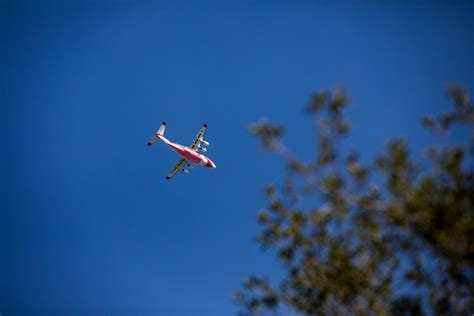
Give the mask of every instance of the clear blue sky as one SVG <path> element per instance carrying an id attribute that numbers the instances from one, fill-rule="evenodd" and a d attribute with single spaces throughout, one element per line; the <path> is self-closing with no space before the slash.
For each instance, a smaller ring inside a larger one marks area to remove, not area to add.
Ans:
<path id="1" fill-rule="evenodd" d="M 272 253 L 262 253 L 254 240 L 260 230 L 255 220 L 258 209 L 266 205 L 261 191 L 266 183 L 279 181 L 284 173 L 282 161 L 259 149 L 258 142 L 246 131 L 249 123 L 264 117 L 287 125 L 286 140 L 300 158 L 311 159 L 314 154 L 314 130 L 302 110 L 312 91 L 344 85 L 354 102 L 348 113 L 355 126 L 348 146 L 361 149 L 364 160 L 381 150 L 385 141 L 393 136 L 406 136 L 415 150 L 432 140 L 419 124 L 421 115 L 446 110 L 450 107 L 444 91 L 447 84 L 458 81 L 474 93 L 473 2 L 374 2 L 330 2 L 275 1 L 213 2 L 191 1 L 182 3 L 151 1 L 26 2 L 0 1 L 1 37 L 2 137 L 2 160 L 0 240 L 0 314 L 5 315 L 233 315 L 238 311 L 230 296 L 248 274 L 263 274 L 276 278 L 280 272 Z M 179 174 L 169 182 L 163 179 L 178 157 L 160 142 L 150 148 L 145 145 L 164 119 L 168 122 L 167 137 L 183 144 L 190 143 L 203 122 L 208 122 L 209 157 L 219 166 L 216 170 L 196 169 L 186 176 Z"/>

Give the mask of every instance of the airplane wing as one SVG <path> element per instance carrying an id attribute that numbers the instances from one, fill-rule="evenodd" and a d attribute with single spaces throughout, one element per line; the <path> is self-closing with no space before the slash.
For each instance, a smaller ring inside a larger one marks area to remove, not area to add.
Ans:
<path id="1" fill-rule="evenodd" d="M 192 144 L 188 147 L 195 151 L 196 151 L 200 148 L 198 148 L 203 141 L 203 137 L 207 129 L 207 124 L 204 124 L 198 133 Z M 206 144 L 208 145 L 207 141 Z"/>
<path id="2" fill-rule="evenodd" d="M 173 168 L 168 174 L 166 177 L 166 179 L 169 179 L 175 175 L 178 171 L 182 169 L 186 166 L 187 162 L 185 159 L 180 159 Z"/>

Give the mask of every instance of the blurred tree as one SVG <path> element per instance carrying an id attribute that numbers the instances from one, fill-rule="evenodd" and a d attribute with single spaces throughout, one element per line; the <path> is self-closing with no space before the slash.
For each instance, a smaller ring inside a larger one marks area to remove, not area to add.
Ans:
<path id="1" fill-rule="evenodd" d="M 400 138 L 387 143 L 386 152 L 375 158 L 373 164 L 362 165 L 356 152 L 342 154 L 340 141 L 350 132 L 350 123 L 344 118 L 343 111 L 350 102 L 343 89 L 312 94 L 306 111 L 316 125 L 317 155 L 313 161 L 307 162 L 296 159 L 280 140 L 285 131 L 282 126 L 268 122 L 261 122 L 250 125 L 250 132 L 259 137 L 264 148 L 285 158 L 289 172 L 281 185 L 267 185 L 265 192 L 269 205 L 258 213 L 258 220 L 264 228 L 257 241 L 265 248 L 274 249 L 284 268 L 284 277 L 275 285 L 263 277 L 250 277 L 243 284 L 243 288 L 234 295 L 242 308 L 242 314 L 271 314 L 280 306 L 299 315 L 376 315 L 383 314 L 406 315 L 466 315 L 474 311 L 474 150 L 474 140 L 472 130 L 474 126 L 474 107 L 464 90 L 457 86 L 450 86 L 448 92 L 455 106 L 452 112 L 442 114 L 440 118 L 425 117 L 422 123 L 444 141 L 427 149 L 425 163 L 415 163 L 410 156 L 406 141 Z M 455 123 L 469 130 L 471 140 L 462 146 L 449 144 L 449 130 Z"/>

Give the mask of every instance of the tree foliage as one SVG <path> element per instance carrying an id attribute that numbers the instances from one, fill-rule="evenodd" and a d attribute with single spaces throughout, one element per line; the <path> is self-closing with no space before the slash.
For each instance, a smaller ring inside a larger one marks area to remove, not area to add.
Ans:
<path id="1" fill-rule="evenodd" d="M 436 118 L 430 116 L 423 118 L 422 123 L 440 138 L 438 144 L 427 148 L 425 161 L 415 162 L 405 139 L 396 139 L 389 142 L 384 152 L 367 165 L 360 162 L 357 151 L 348 152 L 343 140 L 352 127 L 343 114 L 350 101 L 343 89 L 313 93 L 305 111 L 314 122 L 316 130 L 316 155 L 312 161 L 303 161 L 294 157 L 282 142 L 284 127 L 268 122 L 261 122 L 250 125 L 250 131 L 260 139 L 263 148 L 282 156 L 287 164 L 288 173 L 280 185 L 268 185 L 264 191 L 269 205 L 258 213 L 258 220 L 263 229 L 257 241 L 265 248 L 274 250 L 285 272 L 281 280 L 272 282 L 264 277 L 250 277 L 243 284 L 243 288 L 236 293 L 236 300 L 242 305 L 242 314 L 259 314 L 271 312 L 282 306 L 301 315 L 374 315 L 385 314 L 408 315 L 466 315 L 474 310 L 474 141 L 472 130 L 474 123 L 474 107 L 464 89 L 452 85 L 447 91 L 454 105 L 453 110 Z M 471 138 L 466 144 L 456 145 L 449 142 L 449 132 L 456 125 L 469 133 Z"/>

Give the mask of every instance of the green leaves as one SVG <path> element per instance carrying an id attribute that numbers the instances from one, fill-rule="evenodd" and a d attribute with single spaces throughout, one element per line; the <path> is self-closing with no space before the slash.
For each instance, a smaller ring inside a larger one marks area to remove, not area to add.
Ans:
<path id="1" fill-rule="evenodd" d="M 373 165 L 363 165 L 355 152 L 344 148 L 343 137 L 350 132 L 350 123 L 344 119 L 343 112 L 350 101 L 342 89 L 320 91 L 311 95 L 306 111 L 316 125 L 315 157 L 308 161 L 295 158 L 281 141 L 283 127 L 277 124 L 263 122 L 252 124 L 249 130 L 260 139 L 263 147 L 285 158 L 288 175 L 280 185 L 268 185 L 264 191 L 268 206 L 257 214 L 263 229 L 257 240 L 264 248 L 274 250 L 285 272 L 277 287 L 271 287 L 266 279 L 253 277 L 244 282 L 242 291 L 236 293 L 236 299 L 247 314 L 254 314 L 283 305 L 299 314 L 305 315 L 388 314 L 404 315 L 443 314 L 465 314 L 474 308 L 474 222 L 474 144 L 449 146 L 448 130 L 457 124 L 469 129 L 474 126 L 474 108 L 464 89 L 452 85 L 448 91 L 454 103 L 453 111 L 444 113 L 438 118 L 429 115 L 422 120 L 423 125 L 442 137 L 444 141 L 427 149 L 427 161 L 413 161 L 407 140 L 397 139 L 388 142 L 384 152 L 376 157 Z M 416 285 L 417 291 L 393 291 L 394 286 L 401 284 L 404 289 Z M 344 158 L 341 152 L 351 152 Z"/>
<path id="2" fill-rule="evenodd" d="M 380 172 L 386 176 L 386 187 L 395 197 L 399 197 L 408 192 L 410 187 L 411 187 L 415 177 L 416 167 L 415 163 L 409 159 L 409 152 L 405 141 L 401 139 L 397 139 L 389 142 L 387 145 L 387 153 L 378 156 L 375 162 L 375 166 Z"/>
<path id="3" fill-rule="evenodd" d="M 331 175 L 324 178 L 323 177 L 322 183 L 325 189 L 329 192 L 335 192 L 341 189 L 343 185 L 343 179 L 340 177 L 335 175 Z"/>
<path id="4" fill-rule="evenodd" d="M 328 102 L 330 101 L 331 97 L 330 93 L 327 91 L 323 91 L 321 92 L 317 92 L 312 94 L 310 98 L 310 101 L 306 108 L 306 112 L 311 114 L 319 112 L 322 109 L 327 106 Z"/>
<path id="5" fill-rule="evenodd" d="M 280 142 L 280 138 L 284 135 L 284 128 L 279 125 L 265 121 L 261 121 L 259 122 L 250 124 L 249 128 L 249 132 L 260 138 L 261 144 L 264 148 L 269 149 L 278 153 L 283 154 L 285 150 Z"/>
<path id="6" fill-rule="evenodd" d="M 274 309 L 278 304 L 279 298 L 275 290 L 268 283 L 267 279 L 255 277 L 251 277 L 244 281 L 243 286 L 247 289 L 252 291 L 257 295 L 250 297 L 246 296 L 243 292 L 238 292 L 234 294 L 234 299 L 240 304 L 244 305 L 246 309 L 244 315 L 257 313 L 260 309 L 265 308 Z"/>
<path id="7" fill-rule="evenodd" d="M 427 127 L 437 134 L 445 134 L 453 124 L 458 123 L 466 126 L 471 129 L 474 127 L 474 104 L 470 100 L 466 90 L 457 85 L 450 85 L 447 90 L 449 95 L 453 102 L 454 108 L 452 112 L 443 112 L 437 120 L 434 116 L 425 116 L 422 121 L 423 126 Z"/>
<path id="8" fill-rule="evenodd" d="M 280 138 L 283 134 L 285 129 L 281 126 L 267 122 L 263 121 L 262 122 L 256 123 L 251 124 L 249 128 L 250 132 L 255 135 L 263 139 L 269 139 Z"/>
<path id="9" fill-rule="evenodd" d="M 316 92 L 311 95 L 310 100 L 306 108 L 306 112 L 310 114 L 316 114 L 323 110 L 327 110 L 331 116 L 335 117 L 341 115 L 342 110 L 351 103 L 345 92 L 343 88 L 337 88 L 332 92 L 327 90 Z"/>

